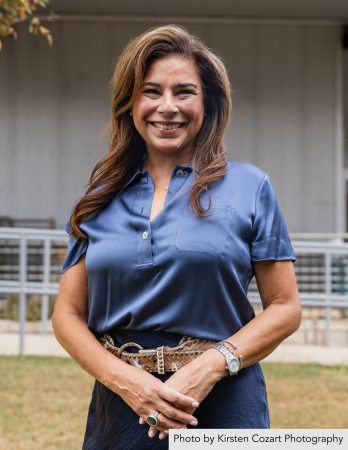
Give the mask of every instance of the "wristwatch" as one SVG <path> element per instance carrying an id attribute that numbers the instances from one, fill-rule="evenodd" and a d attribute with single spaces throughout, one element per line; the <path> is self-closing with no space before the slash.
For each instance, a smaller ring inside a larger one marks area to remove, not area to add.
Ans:
<path id="1" fill-rule="evenodd" d="M 229 372 L 229 376 L 233 376 L 237 374 L 241 367 L 241 362 L 237 356 L 230 350 L 227 349 L 219 343 L 212 347 L 218 350 L 225 356 L 227 364 L 226 368 Z"/>

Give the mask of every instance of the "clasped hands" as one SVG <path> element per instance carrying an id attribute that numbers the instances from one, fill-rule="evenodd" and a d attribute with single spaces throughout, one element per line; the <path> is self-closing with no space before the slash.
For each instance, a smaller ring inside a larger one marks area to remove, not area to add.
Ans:
<path id="1" fill-rule="evenodd" d="M 167 436 L 169 432 L 169 428 L 179 429 L 184 428 L 189 424 L 194 426 L 198 424 L 197 420 L 192 414 L 212 389 L 216 382 L 228 374 L 226 368 L 226 361 L 224 356 L 219 352 L 214 349 L 209 349 L 198 357 L 178 370 L 167 380 L 163 383 L 155 377 L 151 376 L 155 381 L 157 385 L 159 401 L 149 401 L 147 405 L 143 405 L 146 412 L 140 415 L 139 424 L 146 424 L 146 419 L 148 414 L 160 413 L 157 417 L 159 421 L 159 426 L 150 426 L 149 433 L 149 437 L 155 437 L 158 431 L 160 432 L 159 438 L 162 439 Z"/>

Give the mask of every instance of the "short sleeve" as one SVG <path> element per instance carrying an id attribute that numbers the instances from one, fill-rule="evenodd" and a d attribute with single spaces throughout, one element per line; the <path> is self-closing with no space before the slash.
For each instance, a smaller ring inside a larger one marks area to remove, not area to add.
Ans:
<path id="1" fill-rule="evenodd" d="M 255 206 L 255 215 L 252 232 L 251 247 L 251 261 L 274 260 L 289 260 L 296 261 L 296 257 L 292 247 L 286 225 L 276 195 L 273 185 L 267 173 L 262 180 L 258 190 Z"/>
<path id="2" fill-rule="evenodd" d="M 85 239 L 82 243 L 78 243 L 76 239 L 69 235 L 68 247 L 66 256 L 63 265 L 62 270 L 62 274 L 74 265 L 78 260 L 83 253 L 87 251 L 88 245 L 88 239 Z M 70 228 L 70 218 L 65 227 L 65 231 L 69 234 Z"/>

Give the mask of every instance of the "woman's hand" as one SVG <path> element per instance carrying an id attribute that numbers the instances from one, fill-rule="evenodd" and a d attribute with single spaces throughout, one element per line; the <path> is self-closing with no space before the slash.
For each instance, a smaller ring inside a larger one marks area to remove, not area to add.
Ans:
<path id="1" fill-rule="evenodd" d="M 179 393 L 187 395 L 195 399 L 199 404 L 203 401 L 212 389 L 216 382 L 228 374 L 226 368 L 226 359 L 220 352 L 215 349 L 209 349 L 189 363 L 184 366 L 172 375 L 164 384 L 174 389 Z M 149 436 L 154 437 L 158 431 L 162 431 L 159 436 L 161 440 L 167 435 L 161 427 L 153 427 L 151 426 L 149 430 Z M 184 408 L 187 413 L 192 414 L 198 406 L 189 405 Z M 172 401 L 172 405 L 177 408 L 182 409 L 182 405 Z M 139 424 L 146 423 L 140 419 Z"/>
<path id="2" fill-rule="evenodd" d="M 125 364 L 124 371 L 115 375 L 115 381 L 107 386 L 121 397 L 145 422 L 149 414 L 161 413 L 157 417 L 159 421 L 158 430 L 163 431 L 172 428 L 178 429 L 185 428 L 187 423 L 197 423 L 195 417 L 184 411 L 194 409 L 199 405 L 194 398 L 179 392 L 172 387 L 164 383 L 149 373 L 141 369 L 131 366 Z"/>

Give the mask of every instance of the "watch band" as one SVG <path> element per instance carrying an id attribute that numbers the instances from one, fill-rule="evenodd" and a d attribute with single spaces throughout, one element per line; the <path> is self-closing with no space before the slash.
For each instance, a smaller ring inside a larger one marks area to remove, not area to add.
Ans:
<path id="1" fill-rule="evenodd" d="M 238 371 L 234 373 L 230 371 L 229 366 L 229 364 L 232 360 L 237 359 L 239 362 L 240 365 L 240 360 L 236 356 L 231 350 L 227 350 L 224 346 L 219 343 L 212 347 L 216 349 L 219 351 L 225 356 L 227 364 L 225 368 L 228 370 L 229 374 L 229 376 L 235 376 Z"/>
<path id="2" fill-rule="evenodd" d="M 228 349 L 229 352 L 235 356 L 236 356 L 235 354 L 228 345 L 225 344 L 225 342 L 230 342 L 231 344 L 231 341 L 224 340 L 219 343 L 221 344 L 227 349 Z M 242 355 L 239 355 L 238 360 L 239 358 L 240 365 L 239 370 L 241 370 L 243 365 L 243 362 Z"/>

